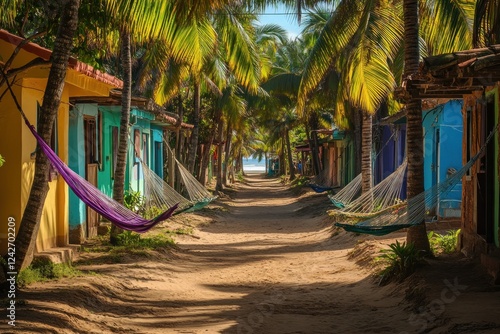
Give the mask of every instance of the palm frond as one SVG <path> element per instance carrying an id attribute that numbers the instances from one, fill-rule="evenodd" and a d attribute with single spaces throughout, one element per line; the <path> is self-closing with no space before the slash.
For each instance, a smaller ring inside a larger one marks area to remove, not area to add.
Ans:
<path id="1" fill-rule="evenodd" d="M 240 84 L 250 91 L 255 92 L 258 86 L 260 77 L 259 66 L 259 57 L 253 40 L 252 31 L 241 23 L 238 19 L 237 15 L 235 15 L 229 10 L 224 10 L 225 15 L 218 15 L 217 19 L 220 39 L 225 48 L 226 56 L 225 58 L 229 67 Z"/>
<path id="2" fill-rule="evenodd" d="M 500 0 L 477 0 L 474 18 L 473 33 L 473 46 L 478 47 L 487 46 L 500 43 Z"/>
<path id="3" fill-rule="evenodd" d="M 306 61 L 298 96 L 298 105 L 297 107 L 299 114 L 303 112 L 308 95 L 314 90 L 331 67 L 333 61 L 333 57 L 337 55 L 347 47 L 349 42 L 357 31 L 359 26 L 359 21 L 362 14 L 362 4 L 357 1 L 351 1 L 345 0 L 340 3 L 333 14 L 327 22 L 310 53 L 308 60 Z"/>
<path id="4" fill-rule="evenodd" d="M 427 42 L 429 54 L 433 55 L 453 52 L 453 51 L 469 49 L 472 47 L 472 35 L 474 12 L 474 1 L 468 0 L 422 0 L 420 5 L 421 9 L 421 32 L 423 37 Z"/>

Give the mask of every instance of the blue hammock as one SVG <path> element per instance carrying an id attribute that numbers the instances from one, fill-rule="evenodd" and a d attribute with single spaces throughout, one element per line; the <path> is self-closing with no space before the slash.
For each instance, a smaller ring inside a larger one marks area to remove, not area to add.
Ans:
<path id="1" fill-rule="evenodd" d="M 309 188 L 310 186 L 316 193 L 320 193 L 328 191 L 331 191 L 335 188 L 331 187 L 328 187 L 315 184 L 309 184 Z"/>

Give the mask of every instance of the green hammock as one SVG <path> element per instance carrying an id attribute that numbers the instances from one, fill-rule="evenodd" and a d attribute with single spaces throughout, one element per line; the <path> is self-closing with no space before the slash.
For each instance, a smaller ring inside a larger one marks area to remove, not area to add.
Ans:
<path id="1" fill-rule="evenodd" d="M 477 154 L 473 157 L 459 170 L 442 182 L 411 198 L 407 202 L 404 206 L 386 210 L 379 214 L 363 221 L 351 224 L 347 223 L 337 223 L 334 225 L 351 232 L 375 235 L 379 236 L 391 233 L 398 230 L 414 226 L 424 222 L 426 209 L 433 205 L 440 195 L 445 194 L 454 188 L 454 186 L 462 180 L 462 178 L 480 157 L 484 152 L 488 143 L 493 137 L 497 130 L 498 124 L 488 136 Z"/>

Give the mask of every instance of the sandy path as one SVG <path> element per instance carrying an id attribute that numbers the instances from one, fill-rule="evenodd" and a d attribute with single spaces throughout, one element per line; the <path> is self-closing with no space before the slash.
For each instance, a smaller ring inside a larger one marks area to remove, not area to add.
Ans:
<path id="1" fill-rule="evenodd" d="M 420 327 L 409 324 L 408 303 L 403 302 L 404 291 L 393 286 L 376 287 L 366 271 L 347 258 L 347 254 L 357 239 L 349 235 L 331 238 L 331 226 L 324 221 L 327 199 L 323 194 L 298 198 L 275 180 L 265 179 L 253 176 L 235 192 L 233 201 L 222 201 L 228 211 L 219 214 L 216 222 L 200 227 L 195 232 L 199 239 L 185 236 L 179 240 L 179 250 L 165 256 L 142 257 L 131 259 L 123 263 L 90 264 L 81 268 L 94 270 L 97 274 L 31 286 L 22 292 L 20 299 L 27 304 L 17 308 L 17 329 L 24 333 L 390 333 L 419 332 Z"/>

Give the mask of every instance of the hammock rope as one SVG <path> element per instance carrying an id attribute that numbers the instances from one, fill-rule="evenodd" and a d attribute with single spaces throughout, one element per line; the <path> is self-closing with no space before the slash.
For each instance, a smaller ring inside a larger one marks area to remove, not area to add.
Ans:
<path id="1" fill-rule="evenodd" d="M 190 173 L 188 169 L 183 166 L 178 160 L 173 153 L 173 152 L 167 143 L 165 144 L 170 154 L 173 158 L 178 172 L 179 172 L 181 182 L 183 185 L 187 193 L 187 199 L 191 201 L 194 205 L 186 211 L 193 211 L 204 207 L 217 198 L 217 196 L 215 196 L 209 191 Z"/>
<path id="2" fill-rule="evenodd" d="M 156 212 L 166 210 L 172 207 L 173 205 L 178 204 L 178 208 L 174 213 L 174 215 L 181 213 L 192 207 L 194 204 L 180 194 L 151 169 L 149 167 L 140 157 L 140 152 L 137 151 L 136 147 L 129 133 L 129 143 L 134 149 L 136 159 L 138 159 L 141 165 L 144 178 L 144 203 L 147 214 L 150 215 Z"/>
<path id="3" fill-rule="evenodd" d="M 463 177 L 467 172 L 477 161 L 483 154 L 487 145 L 499 128 L 497 124 L 488 136 L 477 154 L 470 159 L 464 166 L 446 179 L 423 192 L 409 199 L 405 205 L 395 208 L 391 210 L 387 210 L 373 217 L 357 223 L 335 223 L 336 226 L 344 228 L 346 231 L 376 235 L 384 235 L 400 229 L 409 227 L 423 223 L 425 218 L 426 209 L 431 207 L 441 195 L 451 191 L 455 185 L 461 181 Z"/>
<path id="4" fill-rule="evenodd" d="M 151 170 L 147 164 L 140 160 L 143 169 L 144 179 L 144 189 L 145 205 L 147 212 L 153 212 L 157 210 L 165 210 L 170 208 L 176 204 L 178 204 L 178 210 L 176 210 L 174 214 L 178 214 L 192 207 L 193 203 L 180 194 L 152 170 Z"/>
<path id="5" fill-rule="evenodd" d="M 365 215 L 384 210 L 389 207 L 399 204 L 403 187 L 407 166 L 407 159 L 405 158 L 402 164 L 391 174 L 371 189 L 337 211 L 347 216 L 362 217 Z"/>
<path id="6" fill-rule="evenodd" d="M 340 191 L 335 194 L 331 194 L 328 196 L 333 205 L 337 208 L 342 210 L 346 208 L 353 200 L 357 196 L 361 193 L 362 183 L 362 174 L 360 173 L 349 183 L 343 187 Z M 395 137 L 396 132 L 394 130 L 391 135 L 384 144 L 379 150 L 377 154 L 375 155 L 374 160 L 382 153 L 384 149 L 389 143 L 392 138 Z"/>
<path id="7" fill-rule="evenodd" d="M 33 125 L 32 126 L 24 115 L 23 116 L 26 124 L 37 141 L 39 146 L 48 159 L 66 182 L 69 187 L 75 194 L 79 198 L 88 206 L 101 215 L 120 228 L 141 233 L 145 232 L 153 227 L 157 224 L 169 218 L 177 208 L 178 204 L 175 204 L 167 210 L 161 213 L 154 218 L 149 220 L 142 217 L 127 208 L 123 205 L 104 194 L 92 184 L 69 168 L 55 153 L 50 147 L 36 131 Z"/>

